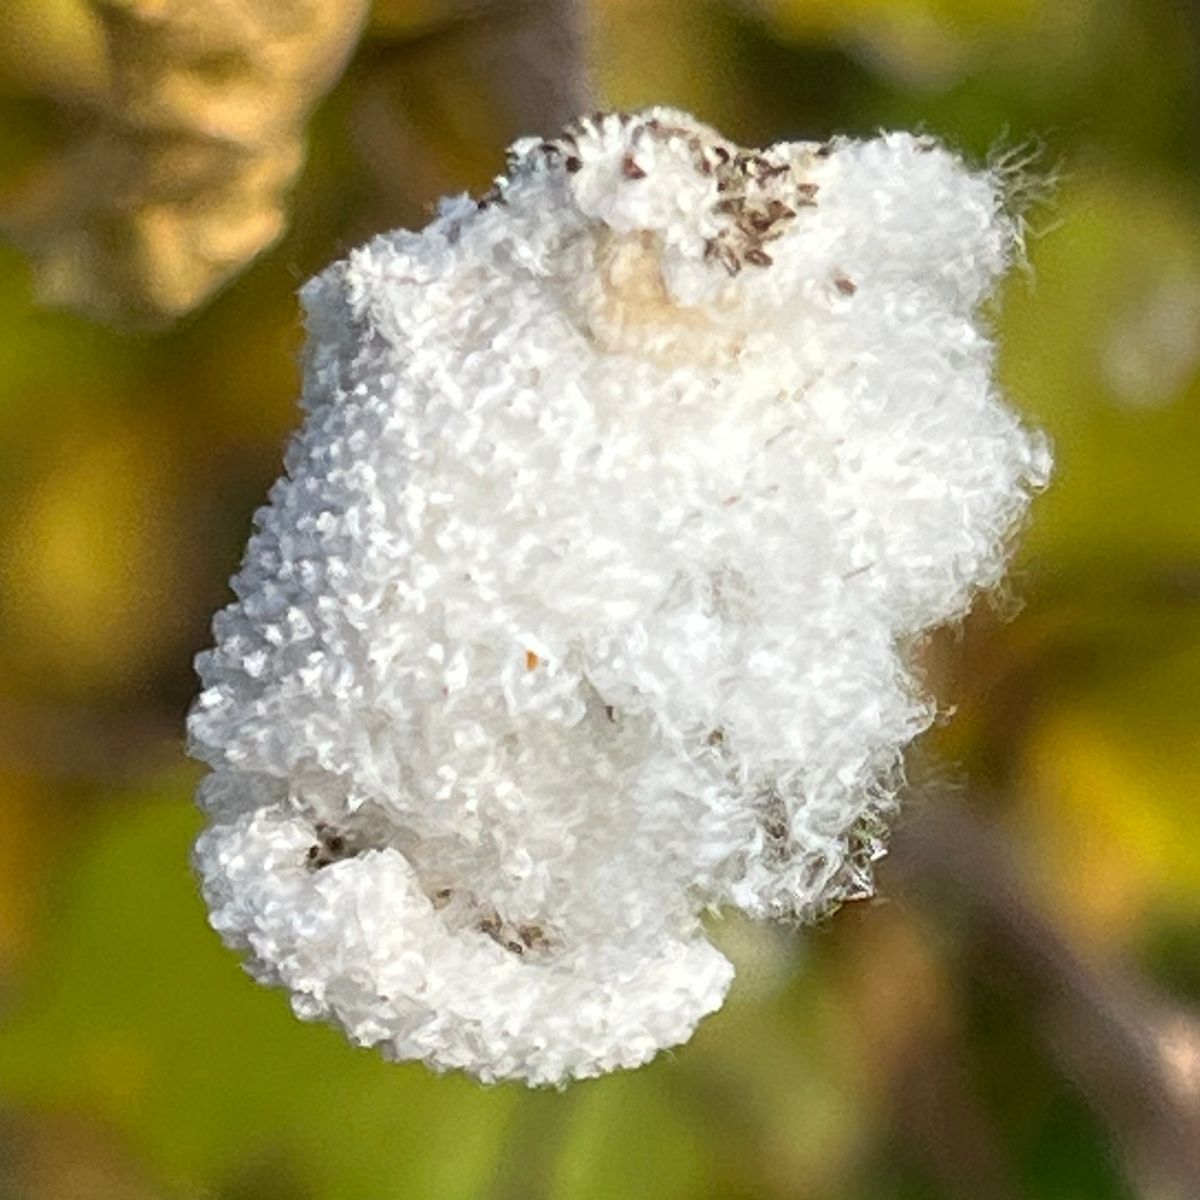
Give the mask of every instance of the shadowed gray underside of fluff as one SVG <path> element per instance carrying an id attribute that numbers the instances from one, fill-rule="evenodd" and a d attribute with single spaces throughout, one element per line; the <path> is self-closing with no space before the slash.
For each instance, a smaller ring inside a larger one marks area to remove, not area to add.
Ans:
<path id="1" fill-rule="evenodd" d="M 721 1005 L 734 969 L 706 938 L 698 913 L 729 905 L 755 916 L 807 919 L 868 890 L 905 747 L 934 717 L 905 656 L 919 633 L 963 615 L 974 593 L 1000 580 L 1012 535 L 1049 468 L 1048 450 L 1004 404 L 994 382 L 994 348 L 976 312 L 1020 247 L 995 172 L 973 173 L 937 142 L 904 134 L 744 151 L 677 111 L 585 118 L 554 140 L 517 142 L 506 175 L 483 200 L 449 199 L 428 229 L 383 235 L 307 284 L 306 414 L 232 586 L 238 599 L 214 619 L 215 647 L 197 661 L 204 688 L 188 721 L 192 752 L 211 767 L 199 794 L 210 821 L 194 852 L 215 927 L 258 979 L 288 988 L 299 1016 L 335 1020 L 356 1042 L 483 1078 L 553 1083 L 645 1062 Z"/>

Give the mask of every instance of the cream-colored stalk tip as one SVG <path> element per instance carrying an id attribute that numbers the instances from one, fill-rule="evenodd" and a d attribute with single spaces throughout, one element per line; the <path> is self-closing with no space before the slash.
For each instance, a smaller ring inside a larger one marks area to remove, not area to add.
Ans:
<path id="1" fill-rule="evenodd" d="M 583 118 L 552 141 L 521 140 L 488 196 L 447 200 L 425 231 L 384 234 L 304 287 L 309 336 L 303 403 L 307 413 L 232 586 L 238 599 L 217 616 L 189 726 L 192 753 L 211 767 L 198 799 L 211 820 L 194 851 L 213 925 L 260 981 L 285 986 L 300 1017 L 336 1021 L 355 1042 L 485 1079 L 553 1083 L 644 1063 L 721 1005 L 734 969 L 708 941 L 698 913 L 728 905 L 759 917 L 809 918 L 868 891 L 904 748 L 935 715 L 905 655 L 919 633 L 963 615 L 974 593 L 1000 580 L 1012 535 L 1049 468 L 1048 450 L 1004 404 L 993 379 L 994 348 L 976 312 L 1020 246 L 995 172 L 974 172 L 934 140 L 902 134 L 744 151 L 680 112 L 656 110 Z"/>

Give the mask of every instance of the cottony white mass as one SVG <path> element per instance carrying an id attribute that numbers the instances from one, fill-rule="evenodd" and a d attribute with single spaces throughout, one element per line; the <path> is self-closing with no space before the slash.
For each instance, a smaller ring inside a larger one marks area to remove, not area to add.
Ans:
<path id="1" fill-rule="evenodd" d="M 935 716 L 908 657 L 921 632 L 965 614 L 973 594 L 1001 579 L 1012 535 L 1049 471 L 1048 449 L 1005 405 L 994 382 L 994 347 L 976 312 L 1020 247 L 996 172 L 974 172 L 934 140 L 902 134 L 743 151 L 682 112 L 585 117 L 552 141 L 518 141 L 505 176 L 483 200 L 449 199 L 426 230 L 381 235 L 303 288 L 309 335 L 303 401 L 307 414 L 232 584 L 237 599 L 214 619 L 215 647 L 197 660 L 204 687 L 189 718 L 191 752 L 211 767 L 198 796 L 211 821 L 194 850 L 213 925 L 259 980 L 286 988 L 300 1017 L 336 1021 L 355 1042 L 483 1079 L 554 1083 L 644 1063 L 722 1004 L 734 969 L 707 940 L 699 912 L 730 905 L 755 916 L 809 919 L 868 891 L 904 748 Z"/>

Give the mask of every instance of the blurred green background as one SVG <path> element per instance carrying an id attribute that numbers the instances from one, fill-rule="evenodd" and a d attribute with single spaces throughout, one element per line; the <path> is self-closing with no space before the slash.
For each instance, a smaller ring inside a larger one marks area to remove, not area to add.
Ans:
<path id="1" fill-rule="evenodd" d="M 595 97 L 604 108 L 664 102 L 687 108 L 744 143 L 920 126 L 980 160 L 997 147 L 1038 145 L 1058 190 L 1030 213 L 1029 270 L 1010 279 L 998 318 L 1003 376 L 1014 403 L 1055 438 L 1058 476 L 1036 508 L 1006 595 L 927 648 L 928 670 L 953 717 L 926 739 L 913 768 L 913 802 L 872 901 L 803 933 L 723 921 L 714 930 L 740 968 L 730 1001 L 687 1046 L 641 1070 L 540 1094 L 389 1064 L 291 1016 L 284 996 L 255 988 L 209 930 L 186 861 L 199 821 L 180 735 L 198 651 L 297 416 L 298 282 L 375 231 L 423 221 L 438 194 L 486 187 L 515 132 L 550 132 L 558 117 L 512 94 L 511 64 L 478 48 L 510 35 L 452 0 L 376 2 L 320 83 L 302 78 L 259 123 L 287 72 L 271 66 L 240 114 L 254 119 L 243 165 L 307 159 L 300 177 L 220 195 L 226 173 L 186 167 L 142 141 L 125 162 L 120 92 L 107 84 L 127 0 L 6 0 L 0 12 L 0 294 L 0 1196 L 7 1200 L 335 1200 L 630 1197 L 831 1200 L 1196 1200 L 1200 1195 L 1200 90 L 1200 7 L 1180 0 L 595 0 L 583 10 Z M 149 162 L 181 195 L 179 229 L 159 247 L 130 233 Z M 185 96 L 199 127 L 270 46 L 260 40 L 247 65 L 205 59 L 205 90 Z M 180 263 L 218 238 L 225 266 L 187 291 Z M 229 27 L 252 0 L 215 0 L 206 7 Z M 53 308 L 73 287 L 89 316 Z M 301 21 L 322 5 L 289 0 Z"/>

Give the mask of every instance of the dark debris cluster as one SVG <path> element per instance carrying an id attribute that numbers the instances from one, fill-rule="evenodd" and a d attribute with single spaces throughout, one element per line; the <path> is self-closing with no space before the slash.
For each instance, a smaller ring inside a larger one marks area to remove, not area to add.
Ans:
<path id="1" fill-rule="evenodd" d="M 718 261 L 730 275 L 737 275 L 745 265 L 767 267 L 773 263 L 767 245 L 781 236 L 800 208 L 816 206 L 817 184 L 797 179 L 793 164 L 768 153 L 740 148 L 704 137 L 700 131 L 651 118 L 644 121 L 632 114 L 596 112 L 573 120 L 558 137 L 542 142 L 538 149 L 546 162 L 572 174 L 582 169 L 581 139 L 600 137 L 604 119 L 613 115 L 624 127 L 637 122 L 632 139 L 633 146 L 622 161 L 622 176 L 633 183 L 645 178 L 648 172 L 638 157 L 638 144 L 647 140 L 662 141 L 683 140 L 690 150 L 697 170 L 703 175 L 715 177 L 719 196 L 717 211 L 730 219 L 723 230 L 706 242 L 705 257 Z M 477 201 L 480 210 L 504 202 L 502 179 Z M 851 294 L 854 285 L 847 280 L 836 282 L 843 294 Z M 826 157 L 832 149 L 825 144 L 814 149 L 814 157 Z M 510 174 L 519 166 L 520 156 L 510 155 L 508 166 Z"/>

